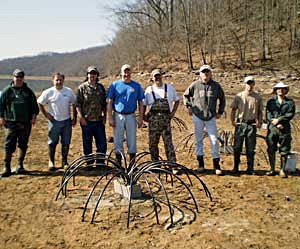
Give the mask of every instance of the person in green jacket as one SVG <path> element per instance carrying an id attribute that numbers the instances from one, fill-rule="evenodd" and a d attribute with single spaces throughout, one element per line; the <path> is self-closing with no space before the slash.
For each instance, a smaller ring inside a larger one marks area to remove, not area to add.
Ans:
<path id="1" fill-rule="evenodd" d="M 285 95 L 289 92 L 289 87 L 285 84 L 279 81 L 273 88 L 275 96 L 269 100 L 268 100 L 266 108 L 266 117 L 268 125 L 267 139 L 269 162 L 270 162 L 271 170 L 266 174 L 271 176 L 276 174 L 275 168 L 276 151 L 279 143 L 279 152 L 281 156 L 281 169 L 279 175 L 284 178 L 288 177 L 287 176 L 285 170 L 286 159 L 290 152 L 291 148 L 291 141 L 292 141 L 290 120 L 294 117 L 295 113 L 295 106 L 294 101 L 290 98 Z"/>
<path id="2" fill-rule="evenodd" d="M 35 123 L 39 110 L 35 94 L 27 85 L 24 81 L 25 72 L 17 68 L 13 73 L 13 82 L 3 90 L 0 101 L 0 126 L 5 126 L 5 139 L 4 148 L 5 152 L 4 161 L 4 170 L 1 176 L 4 177 L 9 177 L 11 174 L 11 161 L 12 155 L 15 151 L 18 142 L 19 153 L 18 158 L 18 164 L 15 171 L 16 174 L 21 174 L 25 172 L 23 162 L 26 154 L 27 146 L 31 130 L 31 126 Z"/>

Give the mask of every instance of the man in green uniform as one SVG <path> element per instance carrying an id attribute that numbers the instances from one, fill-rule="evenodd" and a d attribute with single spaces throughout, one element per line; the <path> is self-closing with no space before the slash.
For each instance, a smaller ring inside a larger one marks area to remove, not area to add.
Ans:
<path id="1" fill-rule="evenodd" d="M 290 120 L 294 117 L 295 111 L 295 106 L 294 101 L 290 98 L 285 95 L 289 92 L 289 88 L 285 83 L 279 82 L 273 87 L 274 97 L 268 100 L 266 110 L 266 117 L 268 124 L 267 142 L 268 146 L 268 153 L 271 170 L 266 174 L 271 176 L 275 175 L 275 164 L 276 152 L 279 143 L 279 152 L 281 156 L 281 166 L 280 175 L 283 179 L 287 177 L 285 170 L 285 165 L 288 154 L 289 155 L 291 148 L 291 142 L 292 138 L 291 133 L 291 129 Z"/>
<path id="2" fill-rule="evenodd" d="M 15 171 L 16 174 L 20 174 L 26 172 L 23 166 L 23 162 L 25 157 L 32 124 L 34 124 L 39 111 L 35 95 L 31 89 L 27 85 L 24 81 L 25 72 L 17 68 L 13 73 L 13 80 L 9 86 L 4 89 L 0 101 L 0 125 L 5 127 L 5 142 L 4 147 L 5 151 L 4 162 L 4 170 L 1 177 L 9 177 L 11 174 L 11 162 L 12 154 L 15 152 L 17 143 L 19 148 L 18 165 Z"/>
<path id="3" fill-rule="evenodd" d="M 237 94 L 234 99 L 231 105 L 231 124 L 235 127 L 234 140 L 234 164 L 233 173 L 238 173 L 239 169 L 240 157 L 242 151 L 243 145 L 245 139 L 246 152 L 247 156 L 247 174 L 254 174 L 254 161 L 256 142 L 256 129 L 260 128 L 262 121 L 262 117 L 263 103 L 262 99 L 260 95 L 254 91 L 255 81 L 252 76 L 247 76 L 244 80 L 245 86 L 245 90 Z M 237 119 L 236 118 L 236 112 L 238 112 Z"/>

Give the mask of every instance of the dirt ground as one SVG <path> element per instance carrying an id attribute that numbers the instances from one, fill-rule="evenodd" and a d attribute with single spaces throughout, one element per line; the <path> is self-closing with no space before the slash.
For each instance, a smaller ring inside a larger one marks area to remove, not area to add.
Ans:
<path id="1" fill-rule="evenodd" d="M 174 227 L 169 226 L 170 220 L 165 198 L 161 190 L 156 192 L 159 202 L 159 226 L 156 222 L 151 200 L 144 198 L 133 201 L 130 217 L 130 227 L 126 228 L 128 211 L 127 200 L 114 193 L 112 183 L 105 192 L 104 199 L 100 204 L 93 224 L 90 223 L 96 200 L 94 196 L 86 212 L 85 221 L 80 221 L 86 196 L 103 171 L 95 170 L 91 172 L 81 171 L 75 179 L 75 187 L 70 181 L 67 199 L 61 196 L 55 200 L 64 169 L 53 172 L 47 172 L 47 121 L 40 114 L 37 123 L 33 128 L 25 164 L 28 174 L 24 175 L 14 175 L 8 178 L 0 178 L 1 203 L 0 208 L 0 248 L 140 248 L 169 248 L 238 249 L 242 248 L 265 249 L 281 248 L 290 249 L 300 248 L 300 196 L 299 171 L 283 180 L 279 176 L 271 177 L 264 175 L 269 168 L 261 152 L 257 154 L 255 167 L 257 175 L 250 176 L 242 173 L 236 177 L 230 174 L 233 164 L 232 155 L 221 154 L 221 166 L 225 173 L 224 177 L 212 174 L 212 162 L 206 138 L 205 161 L 208 172 L 199 176 L 207 186 L 212 196 L 212 202 L 206 196 L 200 183 L 194 177 L 191 189 L 198 203 L 199 213 L 195 209 L 191 197 L 177 180 L 172 187 L 170 182 L 163 181 L 174 209 Z M 176 116 L 184 120 L 188 127 L 188 131 L 180 131 L 176 126 L 173 130 L 174 145 L 179 145 L 185 135 L 192 132 L 192 121 L 181 105 Z M 179 146 L 177 154 L 178 163 L 182 164 L 191 169 L 197 168 L 194 151 L 188 152 L 188 146 Z M 69 158 L 70 162 L 82 155 L 81 129 L 78 125 L 74 128 Z M 143 151 L 148 149 L 147 136 L 147 128 L 138 129 L 138 150 Z M 233 131 L 228 116 L 218 120 L 218 126 L 228 131 Z M 241 165 L 242 170 L 246 170 L 246 159 L 243 155 Z M 112 130 L 107 124 L 107 137 L 112 136 Z M 2 147 L 4 134 L 3 128 L 0 132 Z M 294 141 L 295 146 L 299 146 L 299 136 Z M 164 158 L 163 144 L 160 144 L 160 150 Z M 97 196 L 104 185 L 105 180 L 97 191 Z M 143 192 L 147 192 L 144 183 L 141 182 Z M 60 153 L 57 153 L 57 161 L 60 166 Z M 112 143 L 108 143 L 108 153 L 112 148 Z M 16 163 L 16 154 L 14 156 L 12 169 Z M 183 175 L 182 179 L 187 182 L 187 177 Z M 4 157 L 1 149 L 0 158 Z M 231 90 L 226 88 L 227 95 Z M 261 130 L 261 135 L 266 132 Z"/>

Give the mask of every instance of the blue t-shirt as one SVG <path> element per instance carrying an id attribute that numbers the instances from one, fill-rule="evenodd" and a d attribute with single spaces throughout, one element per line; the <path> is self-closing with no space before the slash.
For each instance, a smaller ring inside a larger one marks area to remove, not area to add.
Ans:
<path id="1" fill-rule="evenodd" d="M 109 88 L 107 94 L 107 98 L 112 99 L 113 101 L 113 107 L 114 111 L 122 113 L 132 113 L 136 111 L 137 107 L 137 101 L 142 101 L 144 98 L 144 92 L 139 83 L 135 82 L 132 79 L 130 83 L 125 83 L 125 82 L 121 80 L 116 80 L 118 81 L 113 82 Z"/>

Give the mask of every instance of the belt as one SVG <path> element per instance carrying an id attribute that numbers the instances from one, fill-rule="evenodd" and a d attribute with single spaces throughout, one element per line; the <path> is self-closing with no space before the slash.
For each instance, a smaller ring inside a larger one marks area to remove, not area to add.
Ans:
<path id="1" fill-rule="evenodd" d="M 254 120 L 241 120 L 243 121 L 240 123 L 252 124 L 257 122 Z"/>
<path id="2" fill-rule="evenodd" d="M 133 112 L 119 112 L 115 111 L 116 113 L 124 115 L 129 115 L 135 113 Z"/>

